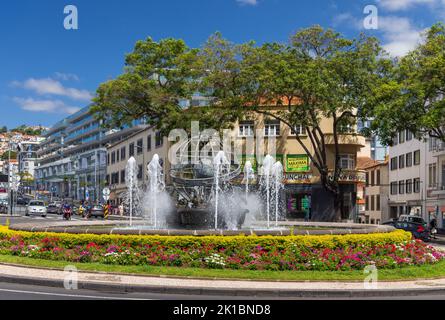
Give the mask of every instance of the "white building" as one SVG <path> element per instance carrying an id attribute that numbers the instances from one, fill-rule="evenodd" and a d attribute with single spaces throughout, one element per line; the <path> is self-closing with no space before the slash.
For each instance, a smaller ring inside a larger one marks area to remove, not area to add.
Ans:
<path id="1" fill-rule="evenodd" d="M 391 218 L 395 218 L 403 214 L 408 214 L 424 216 L 424 211 L 426 195 L 426 179 L 427 161 L 429 161 L 426 142 L 417 139 L 408 131 L 401 131 L 394 140 L 393 146 L 389 148 L 389 212 Z"/>

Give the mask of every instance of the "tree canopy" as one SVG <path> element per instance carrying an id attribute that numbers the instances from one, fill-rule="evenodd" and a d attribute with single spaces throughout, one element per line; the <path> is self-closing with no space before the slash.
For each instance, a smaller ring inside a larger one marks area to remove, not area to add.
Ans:
<path id="1" fill-rule="evenodd" d="M 369 105 L 364 115 L 373 119 L 370 130 L 379 135 L 384 143 L 391 144 L 398 131 L 409 130 L 417 137 L 435 137 L 445 142 L 445 102 L 444 98 L 445 88 L 445 26 L 441 22 L 432 26 L 425 34 L 425 41 L 414 50 L 398 61 L 394 61 L 388 73 L 387 81 L 383 82 L 375 91 L 375 98 L 373 104 Z"/>
<path id="2" fill-rule="evenodd" d="M 141 117 L 163 129 L 189 127 L 191 120 L 198 120 L 205 126 L 217 129 L 232 125 L 234 121 L 240 120 L 253 113 L 262 114 L 279 120 L 292 129 L 301 126 L 305 128 L 310 141 L 310 148 L 297 136 L 297 142 L 304 148 L 320 175 L 322 184 L 336 199 L 335 216 L 325 217 L 327 221 L 339 219 L 342 197 L 339 184 L 340 168 L 340 138 L 346 128 L 355 126 L 360 111 L 369 105 L 377 86 L 381 86 L 385 79 L 389 65 L 376 38 L 361 35 L 356 39 L 346 39 L 335 31 L 316 26 L 298 31 L 287 43 L 266 43 L 260 46 L 253 42 L 235 44 L 225 39 L 218 33 L 212 35 L 200 49 L 189 49 L 182 40 L 168 39 L 155 42 L 150 38 L 137 43 L 133 53 L 126 56 L 126 68 L 124 74 L 99 86 L 92 112 L 111 126 L 119 127 Z M 327 134 L 333 135 L 335 160 L 333 172 L 329 172 Z M 206 99 L 206 106 L 191 107 L 184 111 L 184 101 L 190 101 L 197 92 Z M 328 133 L 321 129 L 322 118 L 331 119 L 332 126 Z M 270 113 L 264 106 L 282 106 L 285 110 Z"/>

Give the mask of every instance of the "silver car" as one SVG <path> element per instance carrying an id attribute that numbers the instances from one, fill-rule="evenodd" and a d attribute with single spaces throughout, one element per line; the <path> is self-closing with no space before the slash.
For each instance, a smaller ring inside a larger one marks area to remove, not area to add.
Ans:
<path id="1" fill-rule="evenodd" d="M 39 215 L 43 217 L 46 217 L 47 215 L 47 209 L 44 202 L 39 200 L 31 200 L 26 208 L 26 212 L 25 214 L 26 216 L 35 215 Z"/>

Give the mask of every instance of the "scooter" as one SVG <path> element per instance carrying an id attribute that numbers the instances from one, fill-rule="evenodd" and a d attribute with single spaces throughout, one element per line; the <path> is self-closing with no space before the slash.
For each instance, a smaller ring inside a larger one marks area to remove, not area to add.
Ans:
<path id="1" fill-rule="evenodd" d="M 63 218 L 66 220 L 71 220 L 72 215 L 72 211 L 71 208 L 64 208 L 63 211 Z"/>

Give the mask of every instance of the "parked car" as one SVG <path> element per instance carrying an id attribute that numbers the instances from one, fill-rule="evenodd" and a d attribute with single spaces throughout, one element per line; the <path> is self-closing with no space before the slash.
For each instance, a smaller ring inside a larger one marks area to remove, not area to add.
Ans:
<path id="1" fill-rule="evenodd" d="M 17 197 L 17 205 L 27 205 L 29 201 L 29 199 L 25 197 Z"/>
<path id="2" fill-rule="evenodd" d="M 50 214 L 56 214 L 61 215 L 62 213 L 62 204 L 59 202 L 51 202 L 47 207 L 47 213 Z"/>
<path id="3" fill-rule="evenodd" d="M 411 233 L 415 239 L 419 239 L 424 241 L 427 242 L 430 240 L 430 231 L 428 228 L 426 223 L 407 222 L 405 221 L 387 221 L 382 224 L 386 225 L 390 225 L 396 228 L 397 229 L 401 229 L 407 231 Z"/>
<path id="4" fill-rule="evenodd" d="M 47 209 L 44 202 L 39 200 L 31 200 L 26 208 L 26 212 L 25 214 L 26 216 L 35 215 L 39 215 L 43 217 L 46 217 L 47 213 Z"/>
<path id="5" fill-rule="evenodd" d="M 90 217 L 99 217 L 104 218 L 104 210 L 103 206 L 99 205 L 94 205 L 92 208 L 90 213 Z"/>
<path id="6" fill-rule="evenodd" d="M 415 223 L 426 224 L 426 222 L 422 217 L 410 215 L 400 215 L 397 221 L 402 222 L 410 222 Z"/>

